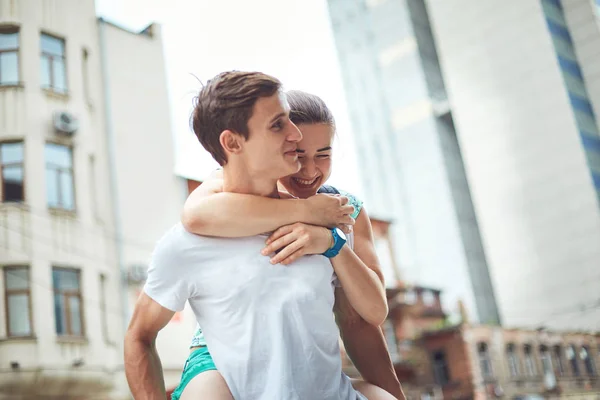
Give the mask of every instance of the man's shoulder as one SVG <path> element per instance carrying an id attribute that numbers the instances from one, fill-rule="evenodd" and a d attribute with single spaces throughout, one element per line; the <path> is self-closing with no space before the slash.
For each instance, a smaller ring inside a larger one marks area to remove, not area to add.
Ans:
<path id="1" fill-rule="evenodd" d="M 156 245 L 153 254 L 153 259 L 160 258 L 178 259 L 180 262 L 189 261 L 195 262 L 204 257 L 211 257 L 216 252 L 220 253 L 222 258 L 226 258 L 227 250 L 234 248 L 241 247 L 245 244 L 256 242 L 264 245 L 264 238 L 259 236 L 255 236 L 244 238 L 224 238 L 203 236 L 194 234 L 187 231 L 180 222 L 169 229 L 159 240 Z"/>
<path id="2" fill-rule="evenodd" d="M 209 239 L 216 240 L 215 238 L 209 238 L 193 234 L 187 231 L 181 223 L 177 223 L 164 233 L 162 237 L 158 241 L 155 246 L 152 256 L 153 259 L 175 258 L 181 260 L 184 256 L 188 254 L 190 249 L 194 249 L 198 250 L 204 248 L 209 248 Z"/>

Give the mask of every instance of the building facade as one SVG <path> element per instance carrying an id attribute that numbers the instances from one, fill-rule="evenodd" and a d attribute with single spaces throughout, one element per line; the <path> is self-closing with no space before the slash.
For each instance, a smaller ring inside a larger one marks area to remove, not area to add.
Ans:
<path id="1" fill-rule="evenodd" d="M 384 331 L 397 374 L 403 386 L 407 399 L 545 399 L 569 399 L 596 400 L 600 394 L 600 378 L 598 374 L 600 359 L 600 333 L 515 329 L 507 329 L 495 326 L 470 323 L 466 309 L 462 307 L 462 323 L 455 325 L 449 322 L 441 307 L 440 291 L 422 286 L 400 287 L 388 290 L 390 313 Z M 349 374 L 357 374 L 347 357 L 344 364 Z"/>
<path id="2" fill-rule="evenodd" d="M 468 178 L 503 321 L 510 326 L 548 326 L 563 329 L 600 329 L 600 277 L 598 270 L 600 255 L 600 141 L 597 117 L 600 111 L 600 19 L 592 0 L 561 1 L 553 0 L 518 2 L 496 7 L 492 2 L 449 2 L 430 0 L 427 4 L 467 172 Z"/>
<path id="3" fill-rule="evenodd" d="M 0 2 L 0 277 L 0 398 L 15 399 L 66 399 L 129 399 L 123 368 L 123 336 L 136 291 L 127 282 L 138 282 L 140 266 L 146 264 L 155 242 L 178 218 L 185 194 L 184 182 L 172 175 L 174 159 L 160 27 L 155 24 L 136 34 L 96 18 L 94 0 L 8 0 Z M 169 349 L 163 350 L 165 370 L 182 366 L 188 349 L 184 347 L 169 359 Z"/>
<path id="4" fill-rule="evenodd" d="M 451 314 L 459 298 L 478 322 L 500 322 L 512 326 L 599 329 L 600 317 L 600 277 L 596 271 L 600 254 L 600 145 L 597 116 L 600 111 L 600 18 L 593 0 L 560 1 L 546 0 L 498 5 L 492 2 L 428 0 L 329 0 L 329 8 L 343 76 L 367 193 L 377 193 L 378 198 L 366 199 L 372 209 L 394 212 L 399 263 L 406 280 L 444 289 L 446 305 Z"/>
<path id="5" fill-rule="evenodd" d="M 458 300 L 464 301 L 477 319 L 483 322 L 498 323 L 500 319 L 467 181 L 450 107 L 424 0 L 328 0 L 329 8 L 357 150 L 357 157 L 366 194 L 365 201 L 372 214 L 394 219 L 393 237 L 399 266 L 404 280 L 444 289 L 446 305 L 451 314 L 457 315 Z"/>

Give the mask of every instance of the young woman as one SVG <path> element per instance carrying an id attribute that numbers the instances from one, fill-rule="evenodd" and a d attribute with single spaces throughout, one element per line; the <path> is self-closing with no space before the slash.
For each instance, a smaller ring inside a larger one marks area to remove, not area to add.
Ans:
<path id="1" fill-rule="evenodd" d="M 191 194 L 184 208 L 182 218 L 185 228 L 196 234 L 226 237 L 250 236 L 275 230 L 267 240 L 263 255 L 273 254 L 271 263 L 287 265 L 303 255 L 311 253 L 312 240 L 316 233 L 315 225 L 343 227 L 348 234 L 348 245 L 341 250 L 347 254 L 332 263 L 338 280 L 335 312 L 349 356 L 357 353 L 350 333 L 345 334 L 342 326 L 349 316 L 368 322 L 377 341 L 384 342 L 378 327 L 385 319 L 387 312 L 383 280 L 374 247 L 370 222 L 360 200 L 346 192 L 336 201 L 330 197 L 315 196 L 318 192 L 341 193 L 331 186 L 323 186 L 331 174 L 332 160 L 332 142 L 336 131 L 333 115 L 320 98 L 300 91 L 291 91 L 286 95 L 291 109 L 290 118 L 304 135 L 297 149 L 302 166 L 299 172 L 280 181 L 283 199 L 295 198 L 307 200 L 284 200 L 221 192 L 222 184 L 217 173 Z M 216 399 L 233 399 L 226 384 L 214 364 L 199 327 L 191 344 L 191 353 L 186 363 L 180 384 L 173 394 L 172 400 L 205 398 Z M 353 360 L 365 379 L 371 373 L 371 381 L 386 389 L 397 398 L 404 398 L 383 343 L 379 354 L 374 354 L 374 362 Z M 362 381 L 356 381 L 353 386 L 370 400 L 395 398 L 379 387 Z M 376 371 L 375 363 L 383 366 L 383 371 Z"/>

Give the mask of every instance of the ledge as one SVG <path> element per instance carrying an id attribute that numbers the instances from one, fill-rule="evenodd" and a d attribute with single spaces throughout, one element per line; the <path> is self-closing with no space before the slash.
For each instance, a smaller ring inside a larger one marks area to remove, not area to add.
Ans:
<path id="1" fill-rule="evenodd" d="M 3 85 L 0 84 L 0 91 L 6 91 L 13 90 L 15 89 L 20 90 L 24 89 L 24 84 L 21 82 L 17 82 L 19 83 Z"/>
<path id="2" fill-rule="evenodd" d="M 69 210 L 58 208 L 48 208 L 48 211 L 50 215 L 60 217 L 75 219 L 77 218 L 77 211 L 75 210 Z"/>
<path id="3" fill-rule="evenodd" d="M 57 92 L 51 89 L 46 88 L 42 88 L 42 90 L 46 95 L 48 97 L 64 101 L 68 101 L 70 98 L 69 92 L 63 93 Z"/>
<path id="4" fill-rule="evenodd" d="M 7 210 L 15 210 L 30 211 L 31 209 L 30 205 L 26 203 L 22 202 L 1 202 L 0 205 L 0 210 L 4 211 Z"/>
<path id="5" fill-rule="evenodd" d="M 0 339 L 0 343 L 5 343 L 26 342 L 37 342 L 37 336 L 33 335 L 29 335 L 31 336 L 9 336 L 1 338 Z"/>
<path id="6" fill-rule="evenodd" d="M 57 343 L 66 344 L 77 344 L 86 345 L 90 342 L 86 336 L 76 336 L 62 335 L 58 335 L 56 341 Z"/>

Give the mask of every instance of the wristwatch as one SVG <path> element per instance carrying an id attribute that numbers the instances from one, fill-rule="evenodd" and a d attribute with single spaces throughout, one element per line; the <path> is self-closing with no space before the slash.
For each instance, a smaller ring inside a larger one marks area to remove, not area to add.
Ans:
<path id="1" fill-rule="evenodd" d="M 334 242 L 332 247 L 322 254 L 326 257 L 331 258 L 337 256 L 344 245 L 347 241 L 346 236 L 342 230 L 338 228 L 331 229 Z"/>

